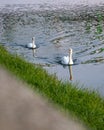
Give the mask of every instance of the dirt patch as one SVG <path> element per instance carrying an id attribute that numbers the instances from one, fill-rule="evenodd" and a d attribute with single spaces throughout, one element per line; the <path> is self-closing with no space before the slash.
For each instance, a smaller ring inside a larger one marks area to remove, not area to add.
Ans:
<path id="1" fill-rule="evenodd" d="M 83 126 L 76 122 L 71 119 L 68 118 L 60 112 L 51 106 L 44 98 L 40 96 L 36 93 L 34 93 L 25 85 L 15 78 L 10 74 L 6 71 L 4 69 L 0 68 L 0 130 L 85 130 L 85 128 Z"/>

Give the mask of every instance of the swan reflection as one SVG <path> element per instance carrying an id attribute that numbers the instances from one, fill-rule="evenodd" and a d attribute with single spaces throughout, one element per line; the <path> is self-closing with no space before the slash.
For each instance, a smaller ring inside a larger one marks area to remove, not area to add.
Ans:
<path id="1" fill-rule="evenodd" d="M 33 56 L 34 58 L 36 50 L 36 49 L 33 48 L 32 50 Z"/>
<path id="2" fill-rule="evenodd" d="M 70 74 L 69 78 L 72 82 L 73 78 L 72 69 L 72 65 L 70 65 L 68 66 L 69 70 L 69 76 Z"/>

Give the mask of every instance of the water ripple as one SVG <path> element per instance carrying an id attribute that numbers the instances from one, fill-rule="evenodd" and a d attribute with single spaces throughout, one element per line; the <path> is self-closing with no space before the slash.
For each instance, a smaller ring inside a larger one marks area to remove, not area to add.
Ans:
<path id="1" fill-rule="evenodd" d="M 71 47 L 73 50 L 73 58 L 77 65 L 78 66 L 83 65 L 87 65 L 104 64 L 104 29 L 102 29 L 104 26 L 103 21 L 102 23 L 101 18 L 99 22 L 99 14 L 98 16 L 99 12 L 103 18 L 104 16 L 104 7 L 92 7 L 94 8 L 89 7 L 76 9 L 77 10 L 65 8 L 65 6 L 62 8 L 57 8 L 55 7 L 50 9 L 50 6 L 45 7 L 41 5 L 35 6 L 37 5 L 10 5 L 8 6 L 0 7 L 0 45 L 2 42 L 2 45 L 6 47 L 11 53 L 15 53 L 19 55 L 28 61 L 36 64 L 40 64 L 44 66 L 47 65 L 51 68 L 47 69 L 50 71 L 53 67 L 57 71 L 60 66 L 60 58 L 65 55 L 68 55 L 68 49 Z M 31 42 L 33 36 L 37 37 L 36 38 L 36 43 L 39 47 L 34 51 L 27 48 L 26 47 L 27 43 Z M 63 70 L 61 67 L 60 75 Z"/>

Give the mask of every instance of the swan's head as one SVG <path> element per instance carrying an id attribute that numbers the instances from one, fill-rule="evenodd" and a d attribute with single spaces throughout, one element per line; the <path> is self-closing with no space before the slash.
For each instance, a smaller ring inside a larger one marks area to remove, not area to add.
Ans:
<path id="1" fill-rule="evenodd" d="M 32 37 L 32 41 L 35 41 L 35 37 Z"/>
<path id="2" fill-rule="evenodd" d="M 69 54 L 72 54 L 73 51 L 72 48 L 69 48 Z"/>

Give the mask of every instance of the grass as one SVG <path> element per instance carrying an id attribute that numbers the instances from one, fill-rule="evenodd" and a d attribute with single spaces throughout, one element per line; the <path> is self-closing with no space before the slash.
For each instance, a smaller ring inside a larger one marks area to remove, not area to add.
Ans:
<path id="1" fill-rule="evenodd" d="M 0 63 L 3 67 L 4 66 L 18 77 L 31 86 L 34 91 L 39 91 L 39 92 L 47 97 L 48 97 L 48 99 L 56 104 L 57 104 L 66 111 L 66 110 L 73 113 L 76 116 L 80 119 L 92 130 L 104 130 L 104 99 L 102 98 L 95 92 L 88 91 L 87 89 L 80 89 L 76 87 L 69 83 L 63 83 L 56 78 L 55 76 L 51 75 L 50 75 L 44 70 L 42 68 L 27 62 L 24 60 L 15 55 L 14 56 L 9 53 L 5 49 L 4 47 L 0 46 Z"/>

